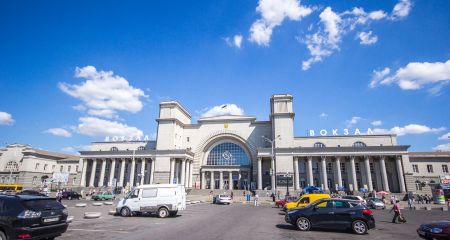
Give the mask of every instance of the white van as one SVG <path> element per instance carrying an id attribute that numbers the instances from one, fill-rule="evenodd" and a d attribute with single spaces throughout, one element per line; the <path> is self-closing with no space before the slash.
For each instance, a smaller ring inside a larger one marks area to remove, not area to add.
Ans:
<path id="1" fill-rule="evenodd" d="M 118 203 L 116 207 L 116 213 L 117 213 L 125 217 L 140 213 L 157 213 L 159 218 L 164 218 L 170 216 L 175 216 L 179 210 L 186 210 L 186 194 L 184 186 L 173 184 L 157 184 L 155 185 L 143 185 L 136 187 L 131 191 L 122 199 Z"/>

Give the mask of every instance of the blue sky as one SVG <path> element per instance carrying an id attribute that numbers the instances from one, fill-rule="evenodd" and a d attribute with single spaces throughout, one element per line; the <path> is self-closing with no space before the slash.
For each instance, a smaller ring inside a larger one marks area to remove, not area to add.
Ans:
<path id="1" fill-rule="evenodd" d="M 275 93 L 290 93 L 294 95 L 295 131 L 296 136 L 306 136 L 309 129 L 374 129 L 379 133 L 397 133 L 399 144 L 409 144 L 412 151 L 450 150 L 448 135 L 450 127 L 450 14 L 450 1 L 405 0 L 379 1 L 331 1 L 257 0 L 251 1 L 133 1 L 132 5 L 121 1 L 39 1 L 1 1 L 0 6 L 0 145 L 17 142 L 30 144 L 35 147 L 59 151 L 74 151 L 112 134 L 155 135 L 159 101 L 167 99 L 179 100 L 197 120 L 201 115 L 223 113 L 213 107 L 228 104 L 224 113 L 253 115 L 260 120 L 268 120 L 270 96 Z"/>

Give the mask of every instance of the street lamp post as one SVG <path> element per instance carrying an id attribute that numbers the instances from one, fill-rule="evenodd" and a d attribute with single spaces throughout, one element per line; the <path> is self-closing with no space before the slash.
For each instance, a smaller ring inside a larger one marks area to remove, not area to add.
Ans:
<path id="1" fill-rule="evenodd" d="M 286 178 L 286 198 L 290 195 L 289 192 L 289 178 L 293 175 L 289 172 L 285 172 L 287 173 L 283 176 Z"/>
<path id="2" fill-rule="evenodd" d="M 276 191 L 276 175 L 275 164 L 276 166 L 275 159 L 275 140 L 277 139 L 281 139 L 279 134 L 274 139 L 270 139 L 265 136 L 262 136 L 263 140 L 270 143 L 271 145 L 271 157 L 274 164 L 273 165 L 272 174 L 275 174 L 272 180 L 272 190 L 275 195 Z"/>

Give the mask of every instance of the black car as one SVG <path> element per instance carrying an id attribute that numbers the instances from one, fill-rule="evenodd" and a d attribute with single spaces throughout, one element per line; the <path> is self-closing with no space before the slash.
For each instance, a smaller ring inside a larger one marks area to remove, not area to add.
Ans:
<path id="1" fill-rule="evenodd" d="M 0 239 L 52 239 L 59 236 L 67 230 L 68 226 L 67 219 L 68 213 L 64 206 L 58 202 L 53 198 L 39 196 L 23 195 L 15 195 L 11 196 L 0 196 Z"/>
<path id="2" fill-rule="evenodd" d="M 66 191 L 62 193 L 62 198 L 65 199 L 71 200 L 72 199 L 80 199 L 81 195 L 78 193 L 74 191 Z"/>
<path id="3" fill-rule="evenodd" d="M 285 217 L 285 221 L 296 226 L 300 231 L 307 231 L 313 228 L 318 228 L 342 230 L 350 229 L 357 234 L 366 234 L 368 230 L 375 227 L 375 222 L 372 211 L 362 204 L 356 201 L 341 199 L 320 199 L 303 208 L 296 208 L 286 213 Z"/>
<path id="4" fill-rule="evenodd" d="M 439 240 L 450 239 L 450 220 L 444 220 L 440 221 L 437 221 L 426 224 L 422 224 L 417 230 L 418 235 L 422 238 L 425 239 L 435 239 Z"/>

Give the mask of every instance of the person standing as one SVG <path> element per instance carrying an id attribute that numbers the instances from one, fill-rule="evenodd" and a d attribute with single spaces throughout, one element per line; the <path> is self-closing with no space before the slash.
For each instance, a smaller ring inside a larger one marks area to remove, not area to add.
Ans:
<path id="1" fill-rule="evenodd" d="M 256 193 L 254 197 L 254 206 L 258 206 L 259 197 L 257 193 Z"/>
<path id="2" fill-rule="evenodd" d="M 414 197 L 410 196 L 408 198 L 408 205 L 410 210 L 414 209 L 413 208 L 413 198 Z"/>
<path id="3" fill-rule="evenodd" d="M 400 207 L 399 200 L 396 200 L 396 203 L 395 203 L 390 211 L 390 214 L 393 210 L 394 212 L 394 216 L 392 220 L 392 223 L 396 223 L 396 222 L 400 215 Z"/>

